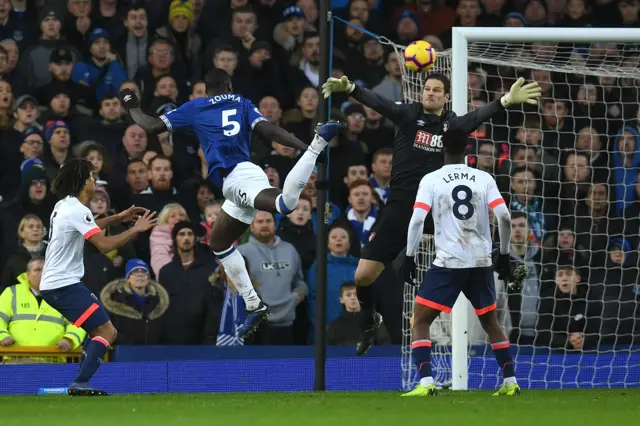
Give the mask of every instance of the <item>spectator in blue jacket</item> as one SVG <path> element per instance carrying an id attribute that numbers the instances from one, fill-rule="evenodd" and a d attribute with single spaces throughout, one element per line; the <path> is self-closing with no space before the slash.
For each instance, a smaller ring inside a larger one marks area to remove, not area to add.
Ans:
<path id="1" fill-rule="evenodd" d="M 339 317 L 342 311 L 342 306 L 340 302 L 341 285 L 345 282 L 355 280 L 355 273 L 359 259 L 348 254 L 351 248 L 349 231 L 345 226 L 338 223 L 330 229 L 328 236 L 328 246 L 326 284 L 327 289 L 326 322 L 327 324 Z M 309 290 L 308 299 L 308 311 L 310 322 L 315 324 L 317 278 L 316 263 L 314 262 L 311 267 L 308 274 L 308 286 Z M 310 333 L 313 334 L 313 327 Z"/>
<path id="2" fill-rule="evenodd" d="M 127 78 L 127 73 L 119 62 L 115 54 L 111 52 L 111 44 L 109 40 L 109 33 L 105 30 L 101 28 L 97 28 L 88 35 L 89 50 L 91 54 L 90 60 L 85 62 L 78 62 L 74 65 L 72 73 L 72 80 L 90 87 L 95 90 L 96 98 L 100 101 L 106 93 L 118 93 L 120 86 Z"/>

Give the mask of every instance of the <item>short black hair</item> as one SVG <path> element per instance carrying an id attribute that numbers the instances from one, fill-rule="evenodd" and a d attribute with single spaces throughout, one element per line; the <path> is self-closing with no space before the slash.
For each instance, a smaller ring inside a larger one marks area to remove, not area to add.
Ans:
<path id="1" fill-rule="evenodd" d="M 128 13 L 132 11 L 143 10 L 148 14 L 147 7 L 145 2 L 141 0 L 135 0 L 126 8 L 125 13 L 125 18 L 128 14 Z"/>
<path id="2" fill-rule="evenodd" d="M 340 296 L 342 296 L 345 290 L 350 289 L 356 289 L 356 285 L 355 281 L 345 281 L 347 282 L 343 282 L 340 287 Z"/>
<path id="3" fill-rule="evenodd" d="M 60 169 L 52 184 L 52 192 L 60 199 L 69 196 L 78 197 L 84 187 L 87 180 L 89 179 L 94 168 L 91 162 L 82 158 L 72 159 Z"/>
<path id="4" fill-rule="evenodd" d="M 435 73 L 432 73 L 428 74 L 425 80 L 425 85 L 428 80 L 433 79 L 442 82 L 444 89 L 445 94 L 450 94 L 451 87 L 451 83 L 449 78 L 445 75 L 441 73 L 433 72 Z"/>
<path id="5" fill-rule="evenodd" d="M 111 100 L 115 98 L 118 99 L 119 99 L 118 95 L 114 92 L 109 92 L 105 94 L 100 101 L 100 106 L 102 106 L 102 103 L 107 100 Z"/>
<path id="6" fill-rule="evenodd" d="M 385 156 L 387 155 L 392 156 L 393 154 L 393 149 L 388 147 L 384 147 L 377 150 L 373 155 L 372 160 L 372 164 L 376 162 L 379 156 Z"/>
<path id="7" fill-rule="evenodd" d="M 444 149 L 447 153 L 455 155 L 459 155 L 464 153 L 469 143 L 469 137 L 467 133 L 459 129 L 450 129 L 444 133 L 442 140 Z"/>
<path id="8" fill-rule="evenodd" d="M 205 77 L 205 83 L 206 89 L 208 94 L 219 93 L 227 93 L 232 92 L 231 76 L 224 70 L 219 68 L 214 68 L 208 71 Z"/>
<path id="9" fill-rule="evenodd" d="M 147 169 L 147 164 L 142 160 L 143 159 L 138 157 L 134 157 L 130 159 L 127 162 L 125 170 L 128 170 L 128 168 L 131 164 L 140 163 L 142 163 Z"/>
<path id="10" fill-rule="evenodd" d="M 232 17 L 237 14 L 246 13 L 250 13 L 257 17 L 257 15 L 254 9 L 249 5 L 245 5 L 234 9 L 230 12 L 232 12 Z"/>
<path id="11" fill-rule="evenodd" d="M 519 173 L 526 172 L 524 173 L 529 172 L 533 174 L 535 179 L 537 177 L 534 171 L 533 170 L 526 167 L 518 167 L 511 171 L 511 177 L 512 177 Z"/>
<path id="12" fill-rule="evenodd" d="M 524 218 L 527 222 L 528 224 L 528 215 L 526 212 L 518 211 L 511 211 L 511 218 L 512 220 L 522 218 Z"/>

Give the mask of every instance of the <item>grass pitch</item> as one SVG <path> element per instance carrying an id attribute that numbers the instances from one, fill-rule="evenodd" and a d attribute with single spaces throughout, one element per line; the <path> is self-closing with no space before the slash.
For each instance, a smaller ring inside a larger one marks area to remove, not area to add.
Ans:
<path id="1" fill-rule="evenodd" d="M 608 390 L 523 391 L 520 397 L 492 397 L 489 392 L 461 392 L 443 391 L 431 398 L 401 398 L 397 392 L 260 393 L 226 394 L 183 394 L 123 395 L 100 398 L 72 398 L 64 396 L 20 396 L 0 397 L 0 423 L 4 426 L 124 426 L 203 425 L 290 426 L 393 425 L 404 426 L 425 424 L 434 425 L 454 425 L 565 426 L 575 424 L 582 426 L 625 425 L 637 424 L 640 416 L 640 389 Z"/>

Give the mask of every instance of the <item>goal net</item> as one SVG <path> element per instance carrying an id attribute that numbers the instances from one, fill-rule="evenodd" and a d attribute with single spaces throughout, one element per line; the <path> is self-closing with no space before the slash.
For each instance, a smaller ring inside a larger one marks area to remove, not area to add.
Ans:
<path id="1" fill-rule="evenodd" d="M 469 42 L 467 52 L 468 64 L 467 107 L 469 111 L 501 97 L 520 76 L 538 81 L 544 93 L 537 106 L 515 106 L 475 130 L 468 152 L 468 164 L 492 173 L 513 215 L 512 252 L 527 263 L 530 272 L 519 292 L 507 292 L 504 283 L 496 282 L 498 314 L 511 340 L 518 380 L 523 388 L 640 387 L 640 274 L 638 253 L 640 229 L 640 51 L 639 44 L 598 42 L 598 30 L 592 28 L 593 43 L 537 43 Z M 489 344 L 474 314 L 469 307 L 465 333 L 468 344 L 468 389 L 496 388 L 502 379 Z M 446 385 L 452 379 L 451 317 L 442 313 L 432 327 L 433 361 L 439 383 Z M 404 336 L 402 356 L 403 386 L 406 390 L 415 384 L 416 372 L 411 357 L 410 320 L 416 288 L 404 286 Z M 403 94 L 405 100 L 421 102 L 425 75 L 403 69 Z M 434 256 L 432 237 L 424 237 L 416 260 L 420 274 L 427 270 Z M 452 76 L 452 51 L 439 52 L 434 71 Z M 391 44 L 400 56 L 404 47 Z"/>

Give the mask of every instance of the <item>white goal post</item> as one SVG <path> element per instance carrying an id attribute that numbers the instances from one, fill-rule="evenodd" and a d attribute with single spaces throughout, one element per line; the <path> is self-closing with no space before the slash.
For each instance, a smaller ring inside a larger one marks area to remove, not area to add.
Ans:
<path id="1" fill-rule="evenodd" d="M 451 77 L 452 109 L 459 116 L 467 113 L 468 103 L 468 73 L 469 47 L 473 42 L 514 43 L 549 42 L 558 43 L 582 43 L 590 45 L 595 42 L 604 43 L 640 43 L 640 29 L 582 28 L 476 28 L 454 27 L 452 31 L 451 70 Z M 453 390 L 467 390 L 469 378 L 468 366 L 467 315 L 466 299 L 461 295 L 454 307 L 452 313 L 452 370 L 451 385 Z"/>

